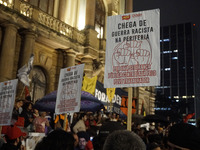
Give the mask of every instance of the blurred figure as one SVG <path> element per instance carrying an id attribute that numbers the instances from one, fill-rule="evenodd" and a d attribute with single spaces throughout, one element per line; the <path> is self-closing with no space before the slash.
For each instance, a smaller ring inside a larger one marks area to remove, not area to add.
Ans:
<path id="1" fill-rule="evenodd" d="M 35 131 L 35 132 L 44 133 L 45 133 L 45 131 L 46 127 L 47 127 L 51 126 L 49 124 L 49 122 L 47 118 L 45 118 L 46 114 L 46 112 L 40 112 L 40 116 L 35 118 L 33 124 Z"/>
<path id="2" fill-rule="evenodd" d="M 125 126 L 121 125 L 121 123 L 113 121 L 109 121 L 107 122 L 100 127 L 99 133 L 98 135 L 94 137 L 92 143 L 93 141 L 94 150 L 102 150 L 103 148 L 103 146 L 107 137 L 113 132 L 117 130 L 124 130 L 126 129 Z"/>
<path id="3" fill-rule="evenodd" d="M 15 102 L 12 114 L 12 120 L 13 118 L 16 122 L 18 118 L 18 117 L 21 113 L 23 109 L 22 108 L 23 104 L 23 100 L 21 99 L 17 99 L 19 100 L 15 100 L 17 101 Z"/>
<path id="4" fill-rule="evenodd" d="M 23 117 L 24 117 L 25 121 L 24 123 L 24 127 L 25 127 L 29 130 L 27 131 L 32 131 L 33 129 L 32 128 L 33 118 L 34 120 L 33 115 L 32 108 L 33 104 L 31 103 L 25 103 L 23 106 L 23 110 L 20 116 Z"/>
<path id="5" fill-rule="evenodd" d="M 39 111 L 38 110 L 34 108 L 33 111 L 33 116 L 34 118 L 39 117 Z"/>
<path id="6" fill-rule="evenodd" d="M 72 132 L 74 126 L 78 121 L 78 114 L 75 112 L 74 112 L 71 125 L 70 127 Z"/>
<path id="7" fill-rule="evenodd" d="M 93 114 L 89 114 L 89 118 L 85 121 L 86 129 L 90 129 L 92 126 L 96 126 L 96 120 L 95 122 Z"/>
<path id="8" fill-rule="evenodd" d="M 118 130 L 120 131 L 115 131 L 108 136 L 103 147 L 103 150 L 146 150 L 146 147 L 144 143 L 140 137 L 138 135 L 133 132 L 125 130 Z"/>
<path id="9" fill-rule="evenodd" d="M 76 133 L 80 132 L 81 131 L 86 131 L 85 121 L 87 120 L 87 117 L 85 113 L 81 113 L 83 114 L 80 114 L 80 117 L 78 122 L 77 122 L 73 128 L 73 132 Z"/>
<path id="10" fill-rule="evenodd" d="M 34 150 L 74 150 L 74 144 L 75 140 L 72 134 L 72 133 L 67 132 L 63 130 L 55 130 L 51 132 L 46 136 L 48 137 L 44 137 L 41 142 L 39 142 L 36 146 Z"/>
<path id="11" fill-rule="evenodd" d="M 149 144 L 149 146 L 148 150 L 161 150 L 161 147 L 158 145 L 160 144 L 158 144 L 154 142 L 154 143 Z"/>
<path id="12" fill-rule="evenodd" d="M 192 125 L 184 123 L 179 123 L 174 125 L 169 129 L 168 140 L 168 145 L 173 149 L 177 148 L 182 149 L 196 150 L 200 150 L 200 129 Z"/>
<path id="13" fill-rule="evenodd" d="M 26 133 L 22 132 L 21 129 L 16 126 L 4 126 L 7 128 L 3 131 L 5 131 L 6 143 L 5 142 L 1 148 L 1 150 L 25 150 L 25 148 L 22 144 L 22 138 L 23 140 L 22 136 L 26 136 Z"/>
<path id="14" fill-rule="evenodd" d="M 115 117 L 117 117 L 115 112 L 113 112 L 111 117 L 110 121 L 117 121 L 117 118 Z"/>
<path id="15" fill-rule="evenodd" d="M 87 132 L 83 131 L 77 133 L 79 140 L 78 147 L 75 148 L 75 150 L 93 150 L 93 145 L 91 141 L 89 139 L 89 134 Z"/>
<path id="16" fill-rule="evenodd" d="M 98 114 L 97 117 L 96 125 L 98 126 L 102 126 L 103 120 L 102 119 L 102 115 L 100 114 Z"/>

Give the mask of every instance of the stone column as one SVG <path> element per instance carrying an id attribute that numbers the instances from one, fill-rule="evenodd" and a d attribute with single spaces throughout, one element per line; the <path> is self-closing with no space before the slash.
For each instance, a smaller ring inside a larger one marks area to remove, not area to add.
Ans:
<path id="1" fill-rule="evenodd" d="M 31 55 L 32 54 L 33 54 L 34 47 L 35 43 L 36 34 L 32 32 L 28 31 L 24 31 L 26 32 L 23 32 L 24 36 L 24 39 L 23 48 L 20 53 L 21 53 L 20 62 L 20 67 L 21 67 L 26 64 L 27 64 Z"/>
<path id="2" fill-rule="evenodd" d="M 2 49 L 0 57 L 0 82 L 8 80 L 13 79 L 13 77 L 14 61 L 15 55 L 16 39 L 17 31 L 17 27 L 15 25 L 11 24 L 6 24 L 5 33 L 3 38 Z"/>
<path id="3" fill-rule="evenodd" d="M 66 12 L 67 1 L 65 0 L 59 0 L 58 14 L 58 19 L 59 19 L 64 22 L 65 22 Z"/>
<path id="4" fill-rule="evenodd" d="M 66 50 L 65 64 L 65 68 L 66 67 L 74 66 L 75 64 L 75 60 L 76 54 L 74 50 L 72 49 L 68 49 L 70 50 Z"/>
<path id="5" fill-rule="evenodd" d="M 90 78 L 92 77 L 93 71 L 93 58 L 91 56 L 87 55 L 85 55 L 84 57 L 83 55 L 82 62 L 83 63 L 85 64 L 84 71 L 85 75 Z"/>
<path id="6" fill-rule="evenodd" d="M 96 0 L 87 0 L 86 3 L 86 28 L 94 28 L 95 14 L 95 12 Z"/>
<path id="7" fill-rule="evenodd" d="M 133 12 L 133 0 L 126 0 L 126 13 L 130 13 Z"/>

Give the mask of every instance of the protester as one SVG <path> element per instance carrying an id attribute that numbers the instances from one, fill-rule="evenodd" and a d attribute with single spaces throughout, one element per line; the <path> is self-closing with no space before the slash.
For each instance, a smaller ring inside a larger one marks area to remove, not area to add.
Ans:
<path id="1" fill-rule="evenodd" d="M 158 144 L 154 142 L 150 144 L 149 145 L 147 150 L 161 150 L 161 147 L 158 145 L 160 144 Z"/>
<path id="2" fill-rule="evenodd" d="M 174 125 L 169 129 L 168 144 L 171 148 L 176 148 L 183 149 L 183 148 L 191 150 L 200 150 L 200 129 L 192 125 L 184 123 L 179 123 Z"/>
<path id="3" fill-rule="evenodd" d="M 89 118 L 85 121 L 86 128 L 89 129 L 92 127 L 90 126 L 96 126 L 96 121 L 94 119 L 94 115 L 93 114 L 89 114 Z"/>
<path id="4" fill-rule="evenodd" d="M 133 132 L 125 130 L 118 130 L 120 131 L 115 131 L 108 136 L 103 147 L 103 150 L 146 150 L 146 147 L 144 143 L 140 137 L 138 135 Z"/>
<path id="5" fill-rule="evenodd" d="M 19 116 L 21 113 L 23 109 L 22 108 L 23 104 L 23 100 L 21 99 L 17 99 L 14 105 L 14 106 L 12 114 L 12 120 L 13 118 L 16 122 L 17 121 Z"/>
<path id="6" fill-rule="evenodd" d="M 39 117 L 39 112 L 35 107 L 33 110 L 33 116 L 34 118 Z"/>
<path id="7" fill-rule="evenodd" d="M 89 134 L 88 133 L 84 131 L 81 131 L 77 133 L 79 140 L 78 146 L 74 149 L 76 150 L 93 150 L 93 145 L 89 138 Z"/>
<path id="8" fill-rule="evenodd" d="M 111 117 L 110 121 L 117 121 L 117 118 L 115 117 L 117 117 L 115 112 L 113 112 Z"/>
<path id="9" fill-rule="evenodd" d="M 75 140 L 72 134 L 72 133 L 67 132 L 63 130 L 55 130 L 51 132 L 46 136 L 48 137 L 44 137 L 41 142 L 39 142 L 36 146 L 34 150 L 74 150 L 74 144 Z"/>
<path id="10" fill-rule="evenodd" d="M 78 113 L 74 112 L 73 115 L 71 126 L 70 127 L 72 132 L 74 126 L 78 121 Z"/>
<path id="11" fill-rule="evenodd" d="M 115 131 L 118 130 L 125 130 L 126 128 L 122 125 L 121 124 L 121 123 L 113 121 L 109 121 L 107 122 L 101 126 L 100 131 L 99 129 L 99 133 L 98 135 L 94 137 L 92 143 L 93 141 L 94 150 L 102 150 L 103 148 L 104 143 L 109 134 L 110 134 Z"/>
<path id="12" fill-rule="evenodd" d="M 24 117 L 25 121 L 24 123 L 24 127 L 25 127 L 29 130 L 27 131 L 32 131 L 33 129 L 32 128 L 33 118 L 34 120 L 33 115 L 32 108 L 33 104 L 31 103 L 25 103 L 23 106 L 23 110 L 20 116 L 23 117 Z"/>
<path id="13" fill-rule="evenodd" d="M 26 136 L 26 133 L 22 132 L 21 129 L 14 125 L 15 126 L 7 126 L 5 131 L 6 143 L 5 142 L 1 148 L 1 150 L 25 150 L 25 148 L 22 144 L 22 138 L 23 140 L 22 136 Z"/>
<path id="14" fill-rule="evenodd" d="M 97 116 L 96 125 L 98 126 L 102 126 L 103 121 L 102 118 L 102 114 L 98 114 Z"/>
<path id="15" fill-rule="evenodd" d="M 35 118 L 33 124 L 35 131 L 35 132 L 44 133 L 45 133 L 45 129 L 46 129 L 50 126 L 49 123 L 49 122 L 47 118 L 45 118 L 46 114 L 46 112 L 40 112 L 40 116 Z M 46 132 L 47 134 L 47 131 Z"/>
<path id="16" fill-rule="evenodd" d="M 87 117 L 85 113 L 81 113 L 80 116 L 79 120 L 75 125 L 73 128 L 73 132 L 76 133 L 80 132 L 81 131 L 86 131 L 85 121 L 87 120 Z"/>

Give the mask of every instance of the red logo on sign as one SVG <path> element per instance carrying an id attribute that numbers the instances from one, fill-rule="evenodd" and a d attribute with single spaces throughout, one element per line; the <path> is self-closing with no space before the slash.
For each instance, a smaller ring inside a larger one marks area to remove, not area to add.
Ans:
<path id="1" fill-rule="evenodd" d="M 124 15 L 126 16 L 122 16 L 122 20 L 129 20 L 130 19 L 130 15 Z"/>

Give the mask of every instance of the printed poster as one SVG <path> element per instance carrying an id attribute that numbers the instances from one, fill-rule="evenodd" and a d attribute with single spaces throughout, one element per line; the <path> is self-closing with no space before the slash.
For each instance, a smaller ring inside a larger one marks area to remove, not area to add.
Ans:
<path id="1" fill-rule="evenodd" d="M 106 57 L 104 79 L 104 88 L 130 87 L 151 86 L 156 86 L 160 84 L 160 10 L 158 9 L 151 10 L 138 12 L 114 16 L 109 16 L 107 19 L 107 30 L 106 53 Z"/>
<path id="2" fill-rule="evenodd" d="M 55 113 L 58 114 L 62 114 L 70 112 L 79 112 L 80 110 L 80 102 L 81 96 L 82 80 L 83 76 L 84 64 L 80 64 L 82 65 L 78 65 L 62 69 L 61 69 L 60 73 L 58 89 L 56 103 Z"/>
<path id="3" fill-rule="evenodd" d="M 15 100 L 17 84 L 18 83 L 18 79 L 14 79 L 16 80 L 11 80 L 3 82 L 0 83 L 0 126 L 5 125 L 11 125 L 12 114 Z"/>

